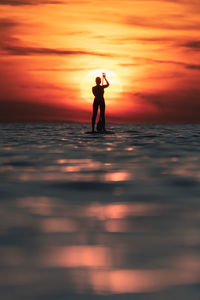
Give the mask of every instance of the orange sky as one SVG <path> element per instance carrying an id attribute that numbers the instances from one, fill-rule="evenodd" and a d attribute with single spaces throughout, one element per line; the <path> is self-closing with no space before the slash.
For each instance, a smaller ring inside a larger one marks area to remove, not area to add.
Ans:
<path id="1" fill-rule="evenodd" d="M 0 0 L 0 65 L 1 69 L 0 84 L 0 121 L 91 121 L 93 96 L 91 92 L 92 82 L 87 82 L 88 74 L 94 70 L 108 70 L 107 75 L 111 72 L 116 75 L 117 81 L 113 82 L 112 89 L 105 91 L 107 122 L 177 122 L 200 122 L 200 9 L 199 0 L 125 0 L 121 1 L 113 0 L 102 1 L 98 0 Z M 88 95 L 83 89 L 88 88 Z"/>

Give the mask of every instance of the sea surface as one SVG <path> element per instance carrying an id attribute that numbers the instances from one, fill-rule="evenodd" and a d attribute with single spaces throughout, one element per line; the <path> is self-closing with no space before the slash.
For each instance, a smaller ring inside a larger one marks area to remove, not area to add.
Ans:
<path id="1" fill-rule="evenodd" d="M 127 299 L 142 300 L 200 300 L 200 125 L 108 125 L 108 129 L 114 131 L 113 135 L 85 134 L 90 128 L 90 124 L 69 124 L 65 123 L 39 124 L 0 124 L 0 300 L 74 300 L 78 299 L 111 300 Z"/>

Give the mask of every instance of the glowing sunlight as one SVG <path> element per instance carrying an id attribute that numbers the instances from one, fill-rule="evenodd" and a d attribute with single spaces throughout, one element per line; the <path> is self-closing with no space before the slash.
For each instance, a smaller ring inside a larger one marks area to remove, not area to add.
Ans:
<path id="1" fill-rule="evenodd" d="M 115 72 L 108 70 L 104 70 L 98 69 L 96 70 L 90 71 L 82 80 L 80 85 L 81 93 L 82 97 L 87 101 L 91 103 L 91 101 L 94 97 L 92 94 L 91 88 L 96 84 L 95 82 L 95 78 L 100 76 L 102 80 L 102 73 L 106 73 L 106 76 L 110 84 L 109 88 L 105 90 L 106 103 L 110 104 L 114 103 L 116 99 L 120 97 L 122 91 L 122 87 L 121 82 L 118 76 Z M 105 79 L 102 84 L 106 84 Z"/>

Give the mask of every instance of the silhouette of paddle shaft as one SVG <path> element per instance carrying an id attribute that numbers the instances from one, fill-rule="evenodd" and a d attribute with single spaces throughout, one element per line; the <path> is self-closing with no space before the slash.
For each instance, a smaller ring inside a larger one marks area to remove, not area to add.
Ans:
<path id="1" fill-rule="evenodd" d="M 100 77 L 96 77 L 96 86 L 92 87 L 92 91 L 94 96 L 95 96 L 93 104 L 93 108 L 92 125 L 92 132 L 95 132 L 95 126 L 96 118 L 98 110 L 98 107 L 100 107 L 100 119 L 98 123 L 102 122 L 101 123 L 101 125 L 99 124 L 98 128 L 102 127 L 102 131 L 105 131 L 105 107 L 104 92 L 104 88 L 107 88 L 109 85 L 109 83 L 107 79 L 106 80 L 106 75 L 104 72 L 102 75 L 102 83 L 104 78 L 106 82 L 106 85 L 101 84 L 101 79 Z"/>

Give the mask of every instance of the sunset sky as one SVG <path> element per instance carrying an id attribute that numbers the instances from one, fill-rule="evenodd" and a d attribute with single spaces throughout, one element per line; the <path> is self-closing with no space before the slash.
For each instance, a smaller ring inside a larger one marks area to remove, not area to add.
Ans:
<path id="1" fill-rule="evenodd" d="M 106 72 L 111 85 L 105 92 L 106 108 L 106 116 L 108 122 L 178 123 L 183 122 L 200 122 L 200 0 L 194 0 L 114 0 L 81 0 L 77 1 L 57 0 L 0 0 L 0 66 L 1 70 L 0 83 L 0 121 L 91 121 L 93 97 L 91 90 L 98 70 Z"/>

